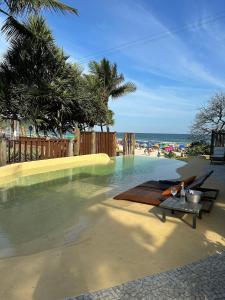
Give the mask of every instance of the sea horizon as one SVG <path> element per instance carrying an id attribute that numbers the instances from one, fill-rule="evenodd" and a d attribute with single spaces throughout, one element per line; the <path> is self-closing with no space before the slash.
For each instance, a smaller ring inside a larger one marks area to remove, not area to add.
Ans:
<path id="1" fill-rule="evenodd" d="M 170 143 L 183 144 L 187 144 L 191 142 L 190 134 L 185 133 L 185 134 L 177 134 L 167 133 L 135 133 L 134 131 L 135 135 L 136 141 L 150 143 Z M 116 132 L 117 136 L 118 139 L 122 139 L 124 135 L 124 132 Z"/>

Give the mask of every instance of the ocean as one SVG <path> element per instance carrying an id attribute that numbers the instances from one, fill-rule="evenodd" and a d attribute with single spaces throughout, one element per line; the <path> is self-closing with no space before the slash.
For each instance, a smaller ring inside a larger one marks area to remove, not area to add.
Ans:
<path id="1" fill-rule="evenodd" d="M 156 143 L 165 143 L 186 144 L 191 143 L 190 135 L 186 134 L 178 134 L 150 133 L 135 133 L 136 141 L 138 142 L 142 142 L 155 144 Z M 123 139 L 124 133 L 122 132 L 117 132 L 117 138 L 119 139 Z"/>

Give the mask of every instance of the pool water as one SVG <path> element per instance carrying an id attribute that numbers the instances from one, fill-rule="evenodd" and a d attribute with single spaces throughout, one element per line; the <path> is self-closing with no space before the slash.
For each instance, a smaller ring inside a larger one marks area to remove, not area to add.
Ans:
<path id="1" fill-rule="evenodd" d="M 146 157 L 119 157 L 114 159 L 109 163 L 105 165 L 94 165 L 38 174 L 30 176 L 24 176 L 16 178 L 13 182 L 5 186 L 0 186 L 0 258 L 12 256 L 26 255 L 76 243 L 88 227 L 92 226 L 95 221 L 89 211 L 91 207 L 98 203 L 110 200 L 118 193 L 145 181 L 153 179 L 160 179 L 177 178 L 176 169 L 184 165 L 184 162 L 162 158 L 156 159 Z"/>

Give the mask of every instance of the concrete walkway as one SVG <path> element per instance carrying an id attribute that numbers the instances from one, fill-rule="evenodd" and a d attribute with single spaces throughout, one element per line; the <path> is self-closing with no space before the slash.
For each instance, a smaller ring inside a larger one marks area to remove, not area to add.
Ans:
<path id="1" fill-rule="evenodd" d="M 224 252 L 213 255 L 198 261 L 173 270 L 155 275 L 145 277 L 141 279 L 133 281 L 94 293 L 89 293 L 76 297 L 65 298 L 68 300 L 95 300 L 99 299 L 110 300 L 118 300 L 127 299 L 131 300 L 148 299 L 150 300 L 175 299 L 183 300 L 182 299 L 194 300 L 198 299 L 211 300 L 219 300 L 225 299 L 225 250 Z"/>

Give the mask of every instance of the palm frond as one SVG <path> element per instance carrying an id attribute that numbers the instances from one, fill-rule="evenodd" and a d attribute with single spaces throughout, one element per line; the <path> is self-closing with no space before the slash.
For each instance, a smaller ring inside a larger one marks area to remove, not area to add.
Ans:
<path id="1" fill-rule="evenodd" d="M 18 39 L 20 36 L 27 36 L 31 37 L 32 36 L 32 32 L 23 24 L 17 21 L 14 17 L 10 16 L 6 19 L 6 20 L 4 24 L 1 29 L 1 30 L 6 36 L 9 41 L 12 38 Z"/>
<path id="2" fill-rule="evenodd" d="M 42 9 L 48 9 L 52 11 L 68 12 L 73 13 L 78 15 L 78 10 L 63 3 L 57 0 L 8 0 L 7 2 L 8 6 L 8 10 L 9 14 L 14 15 L 32 14 L 36 13 Z"/>
<path id="3" fill-rule="evenodd" d="M 129 83 L 126 83 L 113 90 L 111 94 L 112 98 L 117 98 L 125 95 L 132 92 L 135 92 L 137 88 L 135 84 L 131 82 L 127 82 Z"/>
<path id="4" fill-rule="evenodd" d="M 89 69 L 90 73 L 96 76 L 98 76 L 98 75 L 100 72 L 100 68 L 99 64 L 95 61 L 91 61 L 89 64 Z"/>

